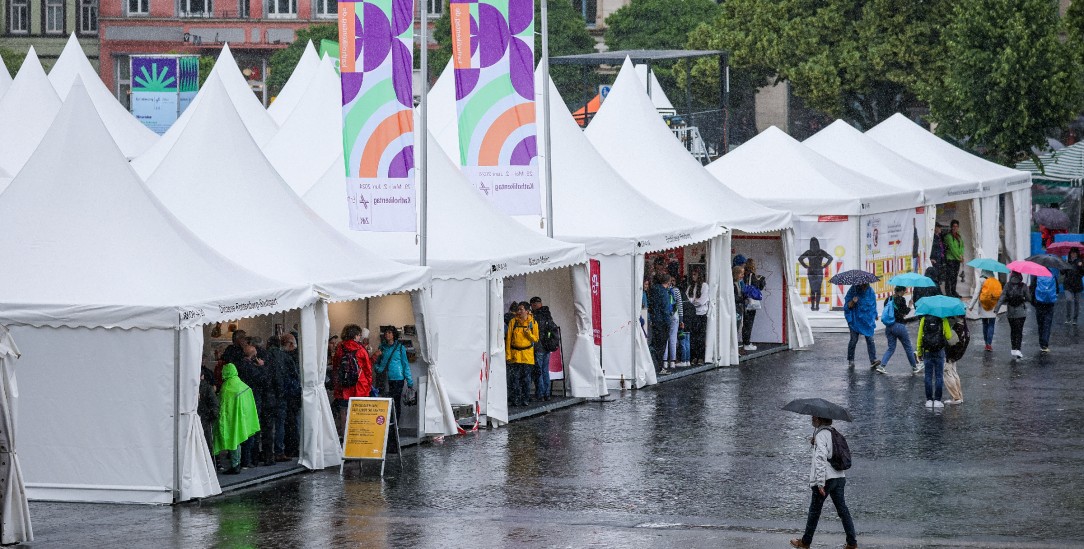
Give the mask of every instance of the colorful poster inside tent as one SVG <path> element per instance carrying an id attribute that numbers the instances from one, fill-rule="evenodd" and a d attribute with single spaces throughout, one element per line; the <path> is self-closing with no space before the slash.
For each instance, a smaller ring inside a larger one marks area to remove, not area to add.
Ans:
<path id="1" fill-rule="evenodd" d="M 133 115 L 149 129 L 160 135 L 170 128 L 179 116 L 179 97 L 178 58 L 173 56 L 138 56 L 134 55 L 130 57 L 131 79 L 131 110 Z"/>
<path id="2" fill-rule="evenodd" d="M 321 39 L 318 53 L 320 58 L 331 57 L 333 61 L 333 65 L 337 73 L 340 71 L 340 50 L 338 42 L 325 39 Z"/>
<path id="3" fill-rule="evenodd" d="M 199 86 L 199 56 L 180 56 L 178 60 L 179 88 L 179 94 L 178 113 L 181 114 L 191 103 L 198 92 Z"/>
<path id="4" fill-rule="evenodd" d="M 478 190 L 507 215 L 536 215 L 541 213 L 534 97 L 534 0 L 450 0 L 449 4 L 460 145 L 460 166 Z"/>
<path id="5" fill-rule="evenodd" d="M 880 276 L 881 280 L 872 285 L 880 301 L 892 294 L 893 288 L 887 281 L 895 275 L 910 272 L 922 273 L 925 253 L 922 237 L 925 233 L 925 208 L 921 208 L 880 213 L 861 217 L 862 251 L 862 269 Z"/>
<path id="6" fill-rule="evenodd" d="M 417 228 L 413 114 L 413 0 L 359 0 L 338 2 L 344 155 L 346 160 L 347 196 L 351 230 L 409 232 Z"/>
<path id="7" fill-rule="evenodd" d="M 858 268 L 858 254 L 856 248 L 857 220 L 846 216 L 800 216 L 795 225 L 798 258 L 794 267 L 795 279 L 801 297 L 811 311 L 825 312 L 842 309 L 847 286 L 832 285 L 829 278 L 840 272 Z"/>

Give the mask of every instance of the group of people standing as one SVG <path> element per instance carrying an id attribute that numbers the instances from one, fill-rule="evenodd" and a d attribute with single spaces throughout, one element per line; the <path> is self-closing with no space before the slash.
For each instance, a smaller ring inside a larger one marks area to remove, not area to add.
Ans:
<path id="1" fill-rule="evenodd" d="M 692 268 L 687 278 L 681 278 L 679 265 L 674 261 L 669 266 L 661 256 L 653 261 L 653 273 L 649 278 L 645 278 L 642 299 L 641 327 L 648 339 L 655 370 L 658 375 L 667 375 L 679 367 L 702 364 L 706 357 L 706 333 L 707 317 L 710 301 L 710 289 L 700 268 Z M 684 346 L 679 344 L 683 331 L 688 333 L 688 355 L 684 356 Z"/>
<path id="2" fill-rule="evenodd" d="M 236 330 L 232 336 L 232 343 L 222 353 L 213 372 L 206 369 L 202 372 L 197 412 L 200 416 L 206 436 L 211 443 L 213 457 L 226 452 L 228 466 L 219 467 L 226 474 L 238 474 L 241 469 L 291 460 L 297 458 L 300 441 L 301 377 L 296 336 L 290 333 L 270 338 L 265 346 L 260 338 L 248 336 L 244 330 Z"/>
<path id="3" fill-rule="evenodd" d="M 343 437 L 350 398 L 369 397 L 392 398 L 397 423 L 401 417 L 401 407 L 405 390 L 414 388 L 414 382 L 407 353 L 398 329 L 392 326 L 385 327 L 379 345 L 374 348 L 370 341 L 370 330 L 355 324 L 348 324 L 341 330 L 341 341 L 329 343 L 329 378 L 325 383 L 332 390 L 332 409 L 339 437 Z"/>
<path id="4" fill-rule="evenodd" d="M 535 296 L 528 302 L 513 302 L 506 315 L 505 350 L 508 391 L 508 401 L 510 406 L 527 406 L 530 401 L 549 401 L 551 397 L 550 354 L 558 350 L 560 345 L 560 330 L 555 322 L 548 306 L 544 305 L 541 297 Z M 535 390 L 530 389 L 533 380 Z"/>

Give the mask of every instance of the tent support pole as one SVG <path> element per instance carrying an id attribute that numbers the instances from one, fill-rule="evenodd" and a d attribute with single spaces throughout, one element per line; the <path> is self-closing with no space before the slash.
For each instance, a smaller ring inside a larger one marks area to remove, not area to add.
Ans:
<path id="1" fill-rule="evenodd" d="M 180 494 L 180 465 L 181 461 L 179 440 L 180 432 L 180 376 L 181 372 L 180 361 L 180 327 L 174 330 L 174 391 L 173 414 L 173 478 L 172 499 L 174 503 L 179 502 Z"/>
<path id="2" fill-rule="evenodd" d="M 421 0 L 420 5 L 420 58 L 421 84 L 419 110 L 419 130 L 420 140 L 415 136 L 415 141 L 419 148 L 418 198 L 419 216 L 419 266 L 427 266 L 427 144 L 428 140 L 427 117 L 427 104 L 428 82 L 429 75 L 428 66 L 428 0 Z"/>
<path id="3" fill-rule="evenodd" d="M 632 374 L 630 382 L 633 389 L 637 389 L 636 367 L 636 334 L 635 330 L 630 330 L 630 364 L 632 367 Z M 635 290 L 637 286 L 635 267 L 639 255 L 634 253 L 631 257 L 631 275 L 633 292 L 631 292 L 633 297 L 632 299 L 633 311 L 638 311 L 640 304 L 636 298 L 637 293 Z M 642 281 L 640 287 L 642 292 Z M 654 362 L 652 366 L 654 369 Z"/>
<path id="4" fill-rule="evenodd" d="M 549 91 L 550 87 L 548 37 L 548 0 L 541 0 L 540 8 L 541 24 L 541 43 L 542 53 L 541 57 L 542 75 L 541 83 L 543 114 L 544 123 L 543 128 L 543 146 L 546 192 L 546 233 L 549 238 L 554 238 L 554 219 L 553 206 L 551 136 L 550 95 Z"/>

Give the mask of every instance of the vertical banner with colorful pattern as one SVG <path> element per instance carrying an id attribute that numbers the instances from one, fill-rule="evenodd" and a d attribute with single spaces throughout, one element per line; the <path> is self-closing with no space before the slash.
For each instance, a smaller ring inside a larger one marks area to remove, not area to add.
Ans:
<path id="1" fill-rule="evenodd" d="M 508 215 L 541 215 L 541 201 L 537 164 L 538 157 L 534 97 L 534 0 L 450 0 L 449 4 L 456 93 L 459 120 L 460 164 L 464 172 L 481 193 Z"/>
<path id="2" fill-rule="evenodd" d="M 351 229 L 366 231 L 414 231 L 417 227 L 414 151 L 412 74 L 413 68 L 413 0 L 358 0 L 338 2 L 341 76 L 343 104 L 343 144 L 346 163 L 347 195 Z"/>

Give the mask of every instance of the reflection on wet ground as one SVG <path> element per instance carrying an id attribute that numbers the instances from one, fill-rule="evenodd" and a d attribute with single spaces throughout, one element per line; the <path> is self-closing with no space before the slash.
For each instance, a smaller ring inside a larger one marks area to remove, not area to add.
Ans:
<path id="1" fill-rule="evenodd" d="M 778 410 L 789 399 L 818 395 L 848 406 L 857 421 L 837 425 L 848 435 L 855 462 L 848 474 L 847 495 L 863 547 L 1067 547 L 1084 545 L 1084 494 L 1084 437 L 1080 435 L 1082 404 L 1081 348 L 1075 327 L 1057 325 L 1050 356 L 1038 357 L 1032 319 L 1024 338 L 1027 361 L 1009 361 L 1007 324 L 1001 320 L 994 354 L 982 352 L 980 324 L 971 325 L 976 340 L 959 367 L 966 403 L 937 412 L 923 408 L 923 383 L 898 352 L 885 375 L 845 367 L 846 335 L 821 335 L 813 350 L 777 354 L 741 365 L 692 376 L 650 389 L 625 393 L 612 403 L 587 403 L 508 426 L 405 450 L 405 468 L 389 461 L 385 480 L 376 479 L 377 465 L 350 465 L 342 479 L 336 469 L 301 475 L 176 508 L 34 503 L 31 507 L 39 547 L 127 545 L 169 547 L 782 547 L 804 524 L 807 496 L 809 418 Z M 844 539 L 833 509 L 827 505 L 814 546 L 839 547 Z"/>

